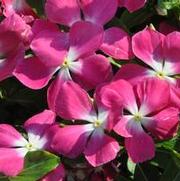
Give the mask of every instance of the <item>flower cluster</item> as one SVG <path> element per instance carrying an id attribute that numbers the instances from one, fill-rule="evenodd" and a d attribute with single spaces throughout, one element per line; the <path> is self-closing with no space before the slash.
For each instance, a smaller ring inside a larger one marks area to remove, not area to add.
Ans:
<path id="1" fill-rule="evenodd" d="M 9 124 L 0 124 L 0 172 L 8 176 L 17 176 L 24 168 L 24 158 L 29 151 L 45 150 L 58 155 L 73 159 L 83 154 L 88 163 L 94 167 L 103 165 L 115 159 L 121 151 L 121 147 L 125 148 L 130 159 L 135 163 L 140 163 L 152 159 L 155 155 L 155 141 L 169 139 L 176 135 L 179 123 L 180 97 L 180 82 L 179 78 L 180 70 L 180 32 L 173 29 L 166 32 L 155 30 L 153 26 L 148 26 L 131 36 L 128 32 L 119 27 L 113 26 L 105 26 L 115 15 L 119 7 L 126 7 L 131 13 L 145 6 L 146 0 L 57 0 L 46 0 L 44 9 L 47 18 L 40 18 L 27 3 L 25 0 L 1 0 L 2 12 L 4 17 L 0 24 L 0 81 L 13 76 L 28 88 L 36 90 L 48 86 L 47 95 L 48 109 L 28 119 L 24 124 L 25 136 L 21 134 Z M 65 170 L 61 163 L 55 170 L 41 180 L 46 181 L 58 181 L 64 178 Z M 55 117 L 60 117 L 64 124 L 60 124 Z M 118 65 L 118 70 L 111 62 Z M 117 138 L 124 138 L 120 143 Z M 120 66 L 122 59 L 125 63 Z"/>

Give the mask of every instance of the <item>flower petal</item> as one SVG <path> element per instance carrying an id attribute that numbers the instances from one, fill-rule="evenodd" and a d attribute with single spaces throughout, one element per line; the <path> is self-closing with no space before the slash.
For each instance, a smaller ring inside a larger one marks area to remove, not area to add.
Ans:
<path id="1" fill-rule="evenodd" d="M 64 59 L 67 53 L 67 51 L 69 44 L 68 38 L 68 34 L 61 32 L 55 32 L 47 30 L 41 32 L 35 36 L 31 43 L 31 48 L 40 60 L 41 61 L 46 65 L 49 66 L 60 66 L 64 61 Z"/>
<path id="2" fill-rule="evenodd" d="M 152 159 L 155 155 L 155 147 L 154 143 L 152 139 L 149 135 L 142 131 L 142 132 L 139 133 L 139 135 L 129 138 L 125 138 L 125 146 L 127 150 L 129 156 L 134 163 L 139 163 Z"/>
<path id="3" fill-rule="evenodd" d="M 144 120 L 143 123 L 144 127 L 149 131 L 155 136 L 160 139 L 167 139 L 173 137 L 177 132 L 178 127 L 179 123 L 179 113 L 178 109 L 171 107 L 170 107 L 163 110 L 157 114 L 152 117 L 151 116 L 148 120 Z"/>
<path id="4" fill-rule="evenodd" d="M 173 69 L 174 74 L 180 74 L 180 53 L 179 55 L 180 50 L 180 46 L 178 42 L 180 42 L 180 32 L 176 32 L 178 31 L 171 33 L 166 36 L 165 41 L 164 47 L 165 57 L 165 61 L 166 61 L 172 64 L 173 67 L 170 69 Z M 177 41 L 174 41 L 175 40 Z"/>
<path id="5" fill-rule="evenodd" d="M 160 110 L 164 108 L 169 104 L 170 98 L 170 89 L 169 85 L 166 81 L 156 78 L 150 78 L 140 83 L 136 86 L 135 90 L 139 99 L 140 105 L 140 111 L 144 116 L 149 114 L 152 113 L 158 112 Z"/>
<path id="6" fill-rule="evenodd" d="M 79 58 L 80 57 L 90 55 L 94 53 L 100 46 L 102 44 L 103 38 L 103 31 L 102 27 L 99 27 L 99 26 L 89 22 L 85 22 L 81 21 L 74 24 L 73 25 L 70 30 L 70 47 L 68 55 L 68 59 L 73 60 L 75 60 Z M 88 31 L 88 36 L 87 34 Z"/>
<path id="7" fill-rule="evenodd" d="M 133 85 L 135 85 L 140 82 L 144 80 L 146 78 L 151 76 L 148 73 L 148 69 L 144 67 L 137 64 L 135 64 L 129 63 L 131 64 L 126 64 L 121 67 L 115 75 L 113 79 L 114 80 L 124 79 L 131 83 Z"/>
<path id="8" fill-rule="evenodd" d="M 26 141 L 18 131 L 10 125 L 6 124 L 0 124 L 0 147 L 7 147 L 24 146 L 26 143 Z"/>
<path id="9" fill-rule="evenodd" d="M 71 25 L 76 22 L 81 20 L 80 13 L 80 7 L 78 5 L 77 0 L 67 0 L 69 1 L 61 0 L 47 0 L 45 5 L 45 9 L 48 19 L 50 19 L 52 22 L 61 24 L 69 26 L 73 26 Z"/>
<path id="10" fill-rule="evenodd" d="M 102 44 L 100 49 L 106 54 L 116 59 L 129 59 L 133 58 L 134 55 L 133 54 L 131 44 L 131 39 L 129 35 L 123 30 L 119 28 L 115 27 L 111 27 L 113 28 L 110 28 L 105 31 L 103 44 Z"/>
<path id="11" fill-rule="evenodd" d="M 9 148 L 0 148 L 0 172 L 7 176 L 15 176 L 19 174 L 23 169 L 24 163 L 24 158 L 18 153 L 17 149 Z"/>
<path id="12" fill-rule="evenodd" d="M 28 22 L 34 21 L 33 20 L 34 18 L 32 17 L 37 17 L 37 16 L 31 7 L 27 4 L 25 0 L 2 0 L 2 6 L 4 9 L 3 14 L 7 17 L 11 16 L 13 14 L 17 14 L 21 15 L 24 19 L 25 20 Z"/>
<path id="13" fill-rule="evenodd" d="M 79 155 L 84 151 L 84 147 L 86 146 L 87 142 L 87 140 L 92 131 L 93 127 L 89 124 L 86 125 L 80 125 L 66 126 L 62 128 L 59 128 L 53 139 L 52 146 L 53 149 L 60 154 L 61 154 L 68 157 L 73 158 L 77 157 Z"/>
<path id="14" fill-rule="evenodd" d="M 134 54 L 140 59 L 144 62 L 150 66 L 155 69 L 157 68 L 156 65 L 159 61 L 160 63 L 162 62 L 164 58 L 163 51 L 163 47 L 162 47 L 165 36 L 162 34 L 150 28 L 145 28 L 145 29 L 135 34 L 132 39 L 132 46 Z"/>
<path id="15" fill-rule="evenodd" d="M 83 11 L 84 15 L 86 21 L 89 21 L 95 23 L 99 25 L 103 25 L 107 23 L 115 14 L 117 9 L 118 3 L 117 5 L 117 0 L 81 0 L 81 7 Z"/>
<path id="16" fill-rule="evenodd" d="M 30 118 L 25 122 L 24 126 L 27 132 L 29 132 L 40 135 L 44 134 L 44 133 L 51 125 L 55 123 L 55 119 L 56 117 L 55 113 L 50 110 L 45 110 L 42 112 L 37 114 Z"/>
<path id="17" fill-rule="evenodd" d="M 65 170 L 63 165 L 61 164 L 52 171 L 45 176 L 41 181 L 63 181 L 63 180 L 65 176 Z"/>
<path id="18" fill-rule="evenodd" d="M 114 127 L 114 131 L 118 134 L 124 137 L 132 137 L 137 134 L 135 133 L 139 131 L 137 130 L 141 131 L 141 126 L 140 128 L 139 124 L 136 123 L 132 116 L 123 116 L 119 121 Z"/>
<path id="19" fill-rule="evenodd" d="M 32 32 L 33 34 L 31 38 L 33 38 L 39 33 L 46 30 L 57 32 L 59 32 L 59 27 L 55 24 L 45 19 L 36 19 L 33 24 L 32 28 Z"/>
<path id="20" fill-rule="evenodd" d="M 123 106 L 131 112 L 137 112 L 138 107 L 137 106 L 135 97 L 132 85 L 130 84 L 126 81 L 122 79 L 114 81 L 109 84 L 105 86 L 104 85 L 104 89 L 110 89 L 116 92 L 123 100 Z"/>
<path id="21" fill-rule="evenodd" d="M 88 142 L 87 146 L 85 149 L 84 153 L 86 158 L 91 165 L 95 167 L 102 165 L 116 158 L 116 156 L 120 149 L 118 142 L 114 139 L 110 137 L 103 133 L 99 133 L 99 131 L 97 130 L 94 131 L 89 141 Z"/>
<path id="22" fill-rule="evenodd" d="M 7 54 L 7 58 L 3 58 L 1 59 L 0 57 L 0 81 L 12 76 L 13 74 L 13 72 L 18 62 L 22 61 L 24 58 L 24 47 L 20 45 L 15 51 L 12 51 L 8 56 Z"/>
<path id="23" fill-rule="evenodd" d="M 50 67 L 45 66 L 37 57 L 32 57 L 25 59 L 17 64 L 17 65 L 13 73 L 14 76 L 21 82 L 26 86 L 32 89 L 40 89 L 46 86 L 56 70 L 56 68 Z"/>
<path id="24" fill-rule="evenodd" d="M 88 95 L 85 90 L 84 90 L 77 84 L 72 81 L 66 81 L 68 82 L 63 83 L 62 87 L 61 85 L 60 93 L 58 97 L 57 108 L 57 114 L 62 117 L 62 118 L 71 120 L 76 119 L 85 120 L 89 117 L 90 113 L 94 110 L 93 107 L 92 103 Z"/>
<path id="25" fill-rule="evenodd" d="M 112 68 L 107 58 L 106 58 L 102 55 L 93 55 L 83 59 L 79 59 L 76 63 L 75 61 L 74 64 L 77 63 L 81 66 L 78 67 L 78 69 L 73 69 L 71 70 L 73 79 L 74 80 L 83 87 L 88 90 L 91 89 L 93 89 L 98 85 L 102 83 L 106 82 L 110 80 L 112 76 Z"/>
<path id="26" fill-rule="evenodd" d="M 56 78 L 55 79 L 50 85 L 47 92 L 47 96 L 48 104 L 49 108 L 55 112 L 57 112 L 58 106 L 57 108 L 57 103 L 59 100 L 59 94 L 61 94 L 61 87 L 65 81 L 71 80 L 70 74 L 68 69 L 65 69 L 61 68 Z"/>
<path id="27" fill-rule="evenodd" d="M 119 2 L 119 6 L 121 7 L 125 7 L 129 10 L 127 11 L 133 12 L 141 8 L 145 5 L 146 1 L 147 0 L 135 0 L 137 1 L 131 0 L 118 0 Z"/>

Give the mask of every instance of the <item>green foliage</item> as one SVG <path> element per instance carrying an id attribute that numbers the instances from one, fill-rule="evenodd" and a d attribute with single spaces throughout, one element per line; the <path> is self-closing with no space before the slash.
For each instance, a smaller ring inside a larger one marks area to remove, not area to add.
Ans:
<path id="1" fill-rule="evenodd" d="M 37 152 L 32 152 L 28 153 L 25 159 L 25 167 L 24 169 L 18 176 L 9 178 L 10 181 L 36 181 L 41 178 L 48 173 L 54 169 L 59 165 L 60 161 L 59 157 L 56 156 L 48 152 L 42 151 L 35 151 Z"/>

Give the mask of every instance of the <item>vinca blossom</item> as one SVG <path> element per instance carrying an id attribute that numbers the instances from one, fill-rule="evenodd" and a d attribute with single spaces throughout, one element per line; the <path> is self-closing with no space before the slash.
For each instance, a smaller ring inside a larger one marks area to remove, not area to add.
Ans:
<path id="1" fill-rule="evenodd" d="M 169 84 L 163 80 L 157 79 L 148 79 L 139 83 L 135 86 L 133 86 L 125 80 L 120 79 L 109 84 L 103 87 L 101 93 L 106 92 L 110 90 L 116 91 L 119 96 L 123 98 L 124 113 L 122 117 L 119 121 L 114 127 L 114 131 L 125 138 L 125 146 L 127 150 L 128 154 L 132 161 L 136 163 L 145 161 L 153 158 L 155 153 L 155 148 L 153 140 L 148 133 L 150 132 L 154 136 L 159 139 L 167 139 L 172 137 L 176 134 L 179 122 L 179 110 L 175 107 L 169 106 L 170 96 L 170 91 Z M 113 98 L 113 94 L 111 97 L 103 97 L 109 101 L 113 102 L 117 97 Z"/>
<path id="2" fill-rule="evenodd" d="M 116 116 L 118 117 L 119 111 L 112 111 L 102 104 L 100 97 L 102 96 L 97 91 L 93 102 L 87 93 L 77 84 L 71 81 L 67 81 L 62 85 L 60 90 L 61 94 L 59 98 L 61 101 L 58 102 L 58 115 L 67 120 L 80 120 L 79 124 L 71 125 L 67 125 L 64 127 L 59 129 L 55 135 L 52 142 L 52 148 L 60 154 L 64 155 L 73 159 L 83 153 L 90 164 L 95 167 L 106 163 L 114 159 L 119 151 L 119 146 L 117 141 L 113 138 L 109 136 L 105 133 L 105 130 L 110 131 L 115 124 Z"/>
<path id="3" fill-rule="evenodd" d="M 52 138 L 52 136 L 55 132 L 56 130 L 56 126 L 54 125 L 55 121 L 55 115 L 52 111 L 48 110 L 46 110 L 41 113 L 37 114 L 30 118 L 25 122 L 24 127 L 27 133 L 27 139 L 26 139 L 14 128 L 10 125 L 6 124 L 0 124 L 0 172 L 8 176 L 15 176 L 23 170 L 24 162 L 24 158 L 27 153 L 31 151 L 42 150 L 51 150 L 50 146 L 50 142 Z"/>
<path id="4" fill-rule="evenodd" d="M 178 42 L 180 41 L 180 33 L 176 31 L 171 33 L 166 36 L 150 28 L 146 28 L 134 35 L 132 41 L 133 51 L 135 55 L 147 65 L 147 68 L 137 64 L 132 64 L 132 63 L 124 65 L 117 73 L 114 78 L 115 80 L 120 79 L 124 79 L 130 81 L 134 86 L 138 82 L 146 78 L 151 77 L 158 78 L 167 81 L 171 86 L 171 94 L 174 102 L 178 102 L 180 101 L 178 97 L 174 98 L 174 94 L 177 94 L 178 90 L 176 90 L 180 83 L 176 75 L 180 74 L 180 57 L 179 55 L 180 47 Z"/>
<path id="5" fill-rule="evenodd" d="M 92 23 L 96 24 L 99 26 L 106 24 L 113 17 L 116 12 L 117 8 L 117 0 L 71 0 L 67 1 L 61 0 L 47 0 L 45 6 L 45 8 L 48 19 L 55 23 L 62 24 L 62 25 L 71 26 L 76 22 L 83 20 L 88 21 Z M 81 9 L 83 13 L 83 19 L 81 17 Z"/>
<path id="6" fill-rule="evenodd" d="M 67 1 L 61 1 L 47 0 L 46 5 L 46 12 L 49 19 L 53 22 L 69 26 L 71 26 L 76 22 L 81 20 L 88 21 L 97 25 L 98 26 L 102 26 L 106 24 L 114 15 L 117 9 L 117 0 L 80 0 L 79 3 L 75 0 Z M 131 39 L 129 35 L 122 29 L 117 27 L 113 27 L 106 30 L 105 29 L 104 36 L 102 45 L 100 48 L 104 53 L 116 59 L 128 59 L 133 57 L 133 55 L 131 45 Z M 80 14 L 80 10 L 82 10 L 83 14 L 83 19 L 82 19 Z"/>

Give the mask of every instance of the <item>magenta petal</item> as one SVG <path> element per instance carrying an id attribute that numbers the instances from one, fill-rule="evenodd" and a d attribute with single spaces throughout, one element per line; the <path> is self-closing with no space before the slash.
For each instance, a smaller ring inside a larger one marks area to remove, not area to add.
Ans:
<path id="1" fill-rule="evenodd" d="M 108 89 L 110 89 L 116 92 L 123 100 L 123 106 L 127 109 L 132 112 L 137 111 L 137 106 L 135 97 L 132 85 L 130 84 L 126 81 L 122 79 L 118 80 L 112 82 L 103 88 Z"/>
<path id="2" fill-rule="evenodd" d="M 46 86 L 56 70 L 56 68 L 50 67 L 45 66 L 37 57 L 32 57 L 28 58 L 23 60 L 24 61 L 19 62 L 14 71 L 13 74 L 16 78 L 26 86 L 32 89 L 40 89 Z"/>
<path id="3" fill-rule="evenodd" d="M 135 85 L 140 82 L 144 80 L 146 78 L 151 76 L 149 75 L 148 74 L 148 69 L 144 67 L 137 64 L 135 64 L 129 63 L 131 64 L 126 64 L 121 67 L 115 75 L 113 79 L 113 80 L 124 79 L 128 81 L 133 85 Z"/>
<path id="4" fill-rule="evenodd" d="M 164 57 L 163 52 L 163 47 L 162 47 L 165 36 L 162 34 L 154 30 L 149 28 L 145 28 L 145 29 L 135 34 L 132 39 L 132 46 L 134 54 L 140 59 L 147 64 L 152 67 L 154 67 L 156 68 L 154 64 L 154 61 L 163 61 Z"/>
<path id="5" fill-rule="evenodd" d="M 148 119 L 150 120 L 144 120 L 143 123 L 144 127 L 149 131 L 155 136 L 160 139 L 165 139 L 173 137 L 177 132 L 178 127 L 179 123 L 179 110 L 175 108 L 171 107 L 163 110 L 157 114 L 150 118 Z"/>
<path id="6" fill-rule="evenodd" d="M 92 131 L 92 129 L 91 125 L 87 124 L 89 125 L 82 125 L 66 126 L 63 128 L 59 128 L 53 139 L 52 146 L 53 149 L 60 154 L 64 155 L 71 158 L 74 158 L 81 154 L 84 150 L 85 145 L 86 147 L 87 141 L 87 140 Z"/>
<path id="7" fill-rule="evenodd" d="M 114 127 L 114 131 L 118 134 L 124 137 L 133 137 L 134 133 L 134 130 L 138 130 L 139 125 L 135 123 L 133 119 L 132 118 L 132 117 L 127 118 L 129 117 L 127 116 L 123 116 L 119 121 Z"/>
<path id="8" fill-rule="evenodd" d="M 69 44 L 68 38 L 68 34 L 61 32 L 57 32 L 46 30 L 41 32 L 35 36 L 31 43 L 31 48 L 40 60 L 40 61 L 44 62 L 45 65 L 50 66 L 59 66 L 62 64 L 67 53 L 67 51 Z"/>
<path id="9" fill-rule="evenodd" d="M 68 55 L 68 58 L 72 60 L 75 60 L 80 57 L 90 55 L 96 51 L 100 46 L 102 44 L 103 38 L 103 28 L 99 26 L 92 23 L 88 22 L 81 21 L 74 24 L 73 25 L 70 30 L 70 47 Z M 88 36 L 87 34 L 88 31 Z"/>
<path id="10" fill-rule="evenodd" d="M 117 0 L 81 0 L 81 5 L 85 18 L 86 21 L 89 21 L 95 23 L 99 25 L 103 25 L 107 23 L 115 14 L 117 9 L 118 3 L 117 5 Z"/>
<path id="11" fill-rule="evenodd" d="M 13 72 L 16 66 L 16 64 L 24 59 L 24 47 L 20 46 L 16 51 L 17 52 L 11 52 L 13 53 L 9 54 L 7 58 L 3 59 L 0 58 L 0 81 L 12 76 L 13 74 Z"/>
<path id="12" fill-rule="evenodd" d="M 133 12 L 141 8 L 145 5 L 146 1 L 147 0 L 135 0 L 137 1 L 131 0 L 118 0 L 119 2 L 119 6 L 121 7 L 125 7 L 131 12 Z"/>
<path id="13" fill-rule="evenodd" d="M 65 80 L 63 76 L 64 76 L 62 71 L 60 69 L 60 71 L 55 79 L 56 80 L 53 80 L 48 89 L 47 94 L 47 99 L 49 108 L 55 112 L 57 112 L 57 101 L 59 101 L 58 97 L 59 95 L 60 93 L 61 95 L 61 87 Z"/>
<path id="14" fill-rule="evenodd" d="M 0 147 L 7 147 L 20 146 L 16 144 L 18 143 L 18 142 L 22 140 L 23 140 L 23 138 L 21 134 L 14 128 L 10 125 L 6 124 L 0 124 Z"/>
<path id="15" fill-rule="evenodd" d="M 116 156 L 120 149 L 119 145 L 117 141 L 111 137 L 110 137 L 103 133 L 99 133 L 99 130 L 95 130 L 95 131 L 90 138 L 84 152 L 86 158 L 91 165 L 95 167 L 102 165 L 116 158 Z"/>
<path id="16" fill-rule="evenodd" d="M 74 119 L 86 120 L 86 119 L 89 115 L 93 109 L 93 106 L 91 101 L 88 95 L 85 90 L 84 90 L 77 84 L 72 81 L 68 81 L 64 83 L 63 84 L 61 87 L 60 92 L 58 96 L 57 109 L 57 114 L 62 117 L 62 118 L 71 120 Z"/>
<path id="17" fill-rule="evenodd" d="M 180 44 L 177 42 L 180 42 L 180 32 L 176 32 L 178 31 L 171 33 L 166 36 L 165 41 L 164 47 L 165 57 L 165 61 L 166 61 L 173 64 L 172 70 L 173 68 L 174 70 L 174 74 L 180 74 L 180 52 L 179 54 L 180 50 Z"/>
<path id="18" fill-rule="evenodd" d="M 30 6 L 27 4 L 25 0 L 2 0 L 2 5 L 4 9 L 3 14 L 7 17 L 13 14 L 17 14 L 21 15 L 24 19 L 28 21 L 29 19 L 29 21 L 34 19 L 33 16 L 35 17 L 37 16 Z"/>
<path id="19" fill-rule="evenodd" d="M 88 90 L 89 89 L 93 89 L 98 85 L 105 82 L 109 81 L 112 77 L 112 68 L 107 58 L 101 55 L 93 55 L 83 59 L 79 59 L 78 61 L 74 63 L 80 64 L 80 65 L 78 69 L 73 69 L 72 67 L 72 74 L 73 80 L 74 80 L 82 86 L 80 87 L 83 87 Z"/>
<path id="20" fill-rule="evenodd" d="M 11 31 L 16 32 L 24 43 L 25 45 L 29 46 L 30 41 L 30 37 L 32 36 L 31 26 L 27 24 L 26 23 L 19 15 L 15 14 L 12 15 L 6 18 L 1 22 L 1 26 L 5 28 L 7 30 Z M 13 41 L 14 43 L 14 40 Z"/>
<path id="21" fill-rule="evenodd" d="M 116 59 L 129 59 L 133 58 L 133 54 L 131 44 L 131 39 L 129 35 L 123 30 L 119 28 L 113 27 L 108 29 L 105 32 L 103 44 L 102 44 L 100 49 L 106 54 Z"/>
<path id="22" fill-rule="evenodd" d="M 47 0 L 45 6 L 45 10 L 48 17 L 51 21 L 57 23 L 65 25 L 70 26 L 74 23 L 81 20 L 80 13 L 80 6 L 79 8 L 77 0 L 67 0 L 69 1 L 63 0 Z"/>
<path id="23" fill-rule="evenodd" d="M 6 175 L 7 176 L 15 176 L 21 172 L 23 168 L 24 163 L 24 159 L 17 151 L 17 149 L 9 148 L 0 148 L 0 173 L 2 173 Z"/>
<path id="24" fill-rule="evenodd" d="M 45 19 L 38 19 L 34 21 L 32 28 L 32 34 L 33 32 L 32 38 L 36 36 L 37 34 L 45 30 L 53 31 L 55 32 L 59 32 L 59 27 L 55 24 Z"/>
<path id="25" fill-rule="evenodd" d="M 179 88 L 177 87 L 178 88 L 171 86 L 170 90 L 171 96 L 171 98 L 172 106 L 175 107 L 179 108 L 180 111 L 180 86 Z"/>
<path id="26" fill-rule="evenodd" d="M 128 154 L 132 161 L 136 163 L 143 162 L 149 160 L 153 158 L 155 154 L 155 148 L 154 143 L 152 139 L 149 135 L 142 131 L 142 132 L 138 133 L 140 134 L 130 138 L 125 138 L 125 146 L 127 150 Z"/>
<path id="27" fill-rule="evenodd" d="M 31 132 L 35 134 L 42 135 L 45 131 L 48 128 L 53 124 L 55 123 L 55 119 L 56 117 L 55 113 L 49 110 L 45 110 L 42 112 L 37 114 L 30 118 L 25 122 L 24 126 L 27 132 Z"/>
<path id="28" fill-rule="evenodd" d="M 44 177 L 41 181 L 63 181 L 63 180 L 65 176 L 65 170 L 62 164 L 60 164 L 60 165 Z"/>
<path id="29" fill-rule="evenodd" d="M 152 79 L 148 79 L 138 84 L 135 89 L 136 92 L 140 102 L 140 111 L 143 115 L 147 115 L 154 112 L 157 112 L 163 108 L 165 108 L 168 104 L 170 100 L 170 89 L 169 85 L 166 81 L 156 78 L 150 78 Z"/>

